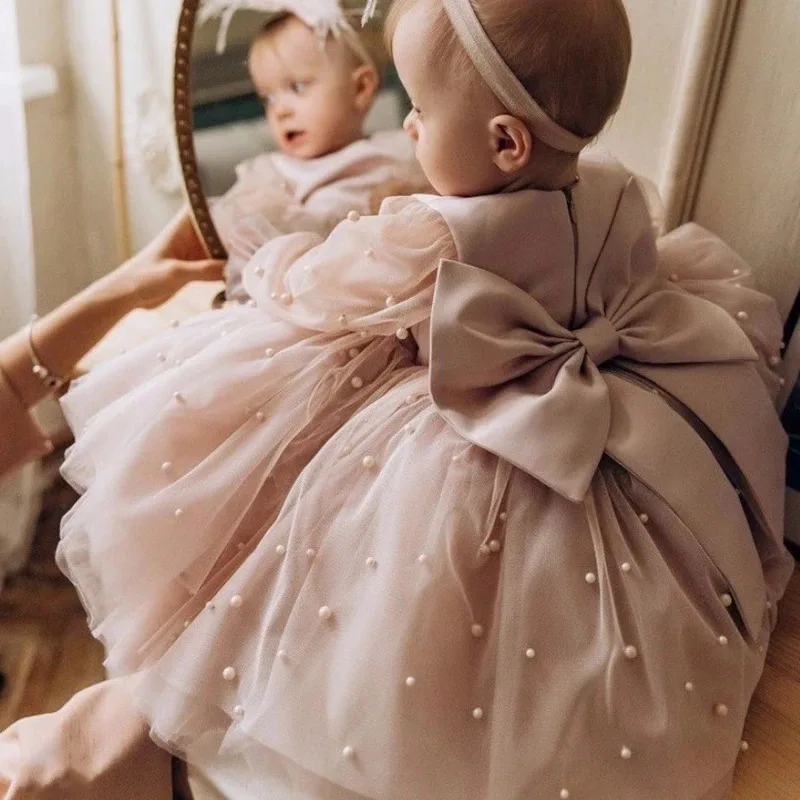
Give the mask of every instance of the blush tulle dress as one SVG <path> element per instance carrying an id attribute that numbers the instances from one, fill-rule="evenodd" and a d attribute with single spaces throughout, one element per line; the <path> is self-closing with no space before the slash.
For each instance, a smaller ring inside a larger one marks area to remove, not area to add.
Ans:
<path id="1" fill-rule="evenodd" d="M 719 800 L 728 796 L 745 717 L 792 564 L 782 544 L 784 437 L 773 406 L 781 329 L 774 303 L 752 289 L 748 267 L 715 236 L 690 225 L 656 242 L 638 183 L 619 165 L 585 160 L 575 189 L 466 198 L 412 197 L 387 200 L 378 216 L 346 219 L 326 240 L 307 232 L 274 239 L 251 257 L 243 276 L 254 305 L 211 313 L 89 374 L 63 401 L 78 438 L 63 471 L 83 495 L 64 522 L 58 562 L 78 588 L 113 675 L 140 671 L 136 700 L 159 743 L 221 779 L 231 796 L 345 800 L 513 800 Z"/>

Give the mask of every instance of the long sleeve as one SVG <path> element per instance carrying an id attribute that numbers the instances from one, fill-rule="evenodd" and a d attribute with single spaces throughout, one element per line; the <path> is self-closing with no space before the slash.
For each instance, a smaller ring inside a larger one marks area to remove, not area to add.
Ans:
<path id="1" fill-rule="evenodd" d="M 438 266 L 441 260 L 456 257 L 456 248 L 448 226 L 440 214 L 414 198 L 391 198 L 383 203 L 380 215 L 360 217 L 356 214 L 336 227 L 326 240 L 315 234 L 301 233 L 280 237 L 262 248 L 245 270 L 245 287 L 259 306 L 303 328 L 316 331 L 356 330 L 388 335 L 420 323 L 429 316 Z"/>
<path id="2" fill-rule="evenodd" d="M 781 385 L 774 369 L 780 365 L 782 330 L 781 320 L 777 305 L 773 299 L 757 290 L 755 277 L 750 266 L 719 238 L 696 224 L 683 225 L 658 241 L 661 272 L 674 283 L 690 293 L 703 298 L 722 308 L 735 318 L 759 355 L 758 371 L 774 398 L 777 394 Z"/>

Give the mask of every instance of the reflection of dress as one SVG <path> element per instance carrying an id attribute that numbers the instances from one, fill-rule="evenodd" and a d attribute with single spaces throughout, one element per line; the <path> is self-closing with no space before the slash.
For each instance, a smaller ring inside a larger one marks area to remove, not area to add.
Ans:
<path id="1" fill-rule="evenodd" d="M 218 753 L 244 786 L 280 798 L 552 798 L 717 800 L 726 796 L 745 715 L 791 563 L 781 544 L 783 437 L 745 330 L 763 356 L 772 357 L 781 333 L 773 306 L 741 284 L 745 267 L 722 243 L 696 228 L 683 229 L 655 248 L 640 192 L 621 168 L 587 163 L 573 195 L 576 241 L 564 193 L 529 192 L 470 199 L 423 197 L 388 201 L 381 215 L 339 225 L 326 242 L 299 233 L 266 246 L 247 269 L 246 285 L 260 307 L 212 314 L 161 342 L 164 364 L 150 345 L 89 377 L 65 401 L 77 427 L 89 421 L 66 466 L 67 475 L 88 491 L 65 524 L 58 559 L 79 587 L 115 669 L 146 668 L 139 699 L 158 740 L 212 767 Z M 415 362 L 404 336 L 410 327 L 421 346 Z M 715 298 L 717 305 L 701 300 L 675 283 Z M 113 403 L 113 398 L 145 377 L 150 379 Z"/>
<path id="2" fill-rule="evenodd" d="M 411 186 L 423 187 L 425 181 L 415 160 L 413 142 L 402 130 L 375 134 L 328 155 L 313 159 L 301 159 L 278 152 L 261 155 L 237 166 L 237 183 L 228 193 L 213 203 L 213 215 L 221 236 L 232 255 L 227 271 L 228 297 L 240 301 L 248 298 L 241 284 L 242 259 L 236 257 L 240 251 L 249 254 L 275 235 L 299 232 L 313 232 L 325 237 L 352 210 L 366 214 L 370 212 L 370 202 L 375 188 L 390 181 L 407 180 Z"/>

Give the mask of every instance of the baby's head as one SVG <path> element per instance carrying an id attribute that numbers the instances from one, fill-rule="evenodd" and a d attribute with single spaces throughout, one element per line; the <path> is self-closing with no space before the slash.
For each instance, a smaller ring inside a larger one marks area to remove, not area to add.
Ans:
<path id="1" fill-rule="evenodd" d="M 361 138 L 364 119 L 372 104 L 379 85 L 379 76 L 373 64 L 367 63 L 348 39 L 349 34 L 336 37 L 329 35 L 323 43 L 316 32 L 295 16 L 287 15 L 266 26 L 252 44 L 248 60 L 250 73 L 259 96 L 264 100 L 268 127 L 281 151 L 298 158 L 311 159 L 336 151 Z"/>
<path id="2" fill-rule="evenodd" d="M 578 156 L 546 145 L 532 133 L 532 125 L 510 113 L 485 82 L 458 37 L 442 0 L 396 0 L 387 23 L 387 36 L 399 75 L 415 106 L 404 125 L 417 144 L 417 157 L 435 189 L 443 195 L 472 196 L 529 187 L 558 188 L 575 180 Z M 579 137 L 589 139 L 598 135 L 621 104 L 631 58 L 631 32 L 622 0 L 458 0 L 458 4 L 470 2 L 494 47 L 528 93 L 553 121 Z"/>

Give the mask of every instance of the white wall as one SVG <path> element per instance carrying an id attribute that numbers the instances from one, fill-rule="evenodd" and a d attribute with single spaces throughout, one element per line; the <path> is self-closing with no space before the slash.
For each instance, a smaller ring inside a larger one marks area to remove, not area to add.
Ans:
<path id="1" fill-rule="evenodd" d="M 61 90 L 53 96 L 33 100 L 26 105 L 27 140 L 31 186 L 34 245 L 36 269 L 35 280 L 38 311 L 47 311 L 68 297 L 91 277 L 87 246 L 81 182 L 82 175 L 78 157 L 72 71 L 64 28 L 63 3 L 59 0 L 16 0 L 20 39 L 20 58 L 23 65 L 49 63 L 57 68 Z"/>
<path id="2" fill-rule="evenodd" d="M 78 131 L 77 143 L 89 246 L 89 257 L 94 275 L 102 274 L 118 262 L 113 205 L 114 141 L 112 51 L 112 24 L 109 0 L 62 0 L 66 17 L 69 47 L 76 82 L 75 109 Z M 139 116 L 143 101 L 157 97 L 163 102 L 162 109 L 168 115 L 171 101 L 171 67 L 174 32 L 179 6 L 178 0 L 120 0 L 120 34 L 123 59 L 124 91 L 123 105 L 127 123 L 126 137 L 128 197 L 134 251 L 148 242 L 180 204 L 180 192 L 165 193 L 155 188 L 146 174 L 140 157 Z M 169 124 L 169 116 L 164 116 L 162 127 Z"/>
<path id="3" fill-rule="evenodd" d="M 742 6 L 693 218 L 728 240 L 759 272 L 762 287 L 776 297 L 786 316 L 800 286 L 800 71 L 797 58 L 800 51 L 800 4 L 795 0 L 759 0 Z"/>

